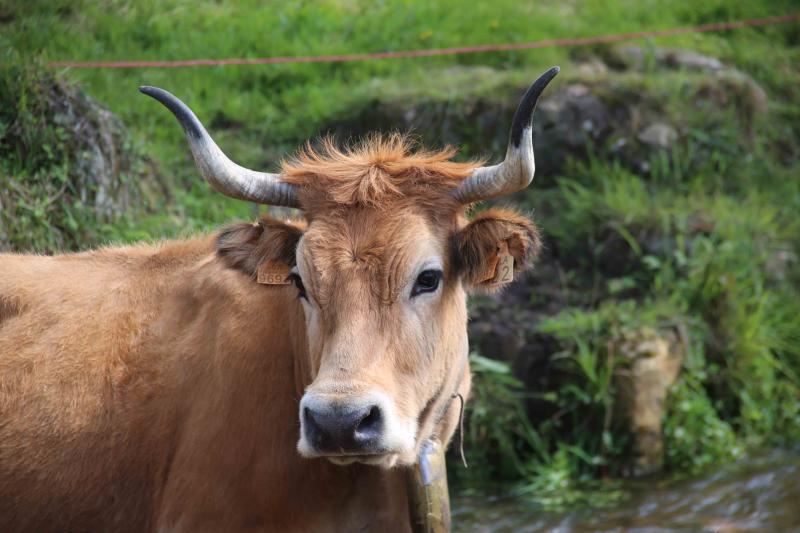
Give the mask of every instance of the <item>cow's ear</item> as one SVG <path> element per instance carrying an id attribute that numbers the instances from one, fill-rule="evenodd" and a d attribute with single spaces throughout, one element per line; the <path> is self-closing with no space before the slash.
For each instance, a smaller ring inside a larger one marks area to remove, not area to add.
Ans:
<path id="1" fill-rule="evenodd" d="M 296 263 L 296 247 L 305 229 L 305 223 L 288 221 L 284 222 L 263 216 L 256 224 L 241 223 L 230 226 L 222 230 L 217 237 L 216 246 L 217 254 L 228 267 L 241 271 L 255 280 L 264 275 L 265 268 L 271 268 L 275 271 L 287 273 Z"/>
<path id="2" fill-rule="evenodd" d="M 529 218 L 512 211 L 500 209 L 491 209 L 481 213 L 456 235 L 455 251 L 457 268 L 467 288 L 488 291 L 500 290 L 513 280 L 516 274 L 530 267 L 538 254 L 541 244 L 538 229 Z"/>

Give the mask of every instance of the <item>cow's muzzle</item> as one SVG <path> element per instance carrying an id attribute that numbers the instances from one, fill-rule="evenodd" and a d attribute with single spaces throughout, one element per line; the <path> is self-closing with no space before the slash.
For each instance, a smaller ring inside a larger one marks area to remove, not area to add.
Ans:
<path id="1" fill-rule="evenodd" d="M 314 407 L 303 407 L 303 424 L 306 438 L 319 454 L 359 454 L 378 453 L 383 424 L 383 417 L 380 407 L 376 405 L 350 407 L 346 405 L 333 404 Z"/>
<path id="2" fill-rule="evenodd" d="M 386 451 L 382 444 L 385 427 L 385 418 L 381 406 L 371 402 L 345 401 L 320 395 L 307 395 L 301 400 L 301 429 L 306 455 L 328 456 L 333 455 L 367 455 L 380 454 Z"/>
<path id="3" fill-rule="evenodd" d="M 300 436 L 297 448 L 301 455 L 308 458 L 323 457 L 337 464 L 349 464 L 355 462 L 391 467 L 399 461 L 413 461 L 415 457 L 415 442 L 416 426 L 413 422 L 406 422 L 399 416 L 391 398 L 384 393 L 374 389 L 357 393 L 331 392 L 320 386 L 320 390 L 307 390 L 299 404 Z"/>

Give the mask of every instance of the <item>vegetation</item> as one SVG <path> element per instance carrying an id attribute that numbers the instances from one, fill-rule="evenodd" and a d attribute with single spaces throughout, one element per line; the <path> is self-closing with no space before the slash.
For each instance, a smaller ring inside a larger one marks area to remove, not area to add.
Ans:
<path id="1" fill-rule="evenodd" d="M 149 201 L 145 192 L 146 186 L 153 183 L 149 165 L 114 115 L 87 98 L 68 81 L 47 71 L 35 63 L 27 65 L 19 63 L 0 70 L 0 175 L 0 249 L 31 249 L 39 251 L 74 249 L 117 233 L 109 224 L 140 213 Z"/>
<path id="2" fill-rule="evenodd" d="M 11 241 L 20 249 L 78 248 L 112 240 L 154 239 L 187 233 L 252 216 L 251 206 L 220 198 L 198 183 L 180 131 L 169 114 L 134 90 L 143 84 L 165 87 L 189 102 L 234 159 L 254 168 L 270 168 L 300 142 L 328 130 L 344 133 L 370 127 L 375 110 L 416 109 L 435 117 L 511 108 L 520 85 L 551 64 L 562 64 L 561 85 L 580 80 L 611 107 L 635 102 L 638 110 L 671 124 L 680 134 L 667 148 L 622 154 L 614 135 L 591 141 L 567 154 L 518 199 L 523 208 L 534 210 L 547 238 L 547 255 L 530 281 L 520 311 L 535 309 L 537 321 L 520 326 L 552 347 L 545 379 L 534 386 L 487 350 L 473 357 L 476 390 L 468 408 L 465 439 L 469 469 L 452 471 L 458 487 L 512 480 L 521 492 L 547 506 L 564 506 L 579 501 L 601 504 L 619 497 L 617 489 L 596 492 L 598 481 L 624 476 L 631 443 L 614 416 L 614 373 L 622 363 L 609 355 L 609 344 L 640 328 L 685 330 L 687 360 L 668 400 L 665 422 L 665 468 L 678 474 L 736 456 L 756 447 L 796 445 L 800 435 L 800 89 L 800 26 L 788 25 L 673 37 L 645 43 L 641 69 L 617 73 L 612 83 L 595 74 L 574 74 L 578 65 L 593 58 L 620 69 L 614 48 L 570 48 L 405 60 L 161 70 L 71 70 L 55 77 L 72 81 L 119 116 L 130 129 L 132 151 L 153 158 L 170 194 L 153 197 L 147 217 L 133 213 L 93 226 L 92 215 L 75 199 L 44 207 L 33 206 L 14 218 L 20 234 Z M 222 4 L 211 1 L 50 1 L 48 5 L 8 0 L 0 6 L 0 46 L 7 64 L 0 81 L 0 197 L 11 179 L 37 203 L 74 167 L 75 155 L 31 91 L 42 71 L 19 68 L 32 60 L 172 59 L 356 53 L 609 34 L 791 13 L 792 1 L 710 2 L 524 2 L 505 0 L 464 6 L 454 1 L 385 0 L 366 9 L 358 0 Z M 737 77 L 658 67 L 654 46 L 692 49 L 715 57 L 752 77 L 760 92 Z M 419 132 L 428 144 L 451 138 L 466 147 L 464 156 L 488 153 L 502 143 L 505 124 L 491 134 L 456 119 L 448 132 L 435 125 Z M 21 158 L 9 153 L 9 104 L 29 111 L 21 124 L 31 150 Z M 486 299 L 475 302 L 477 314 L 495 304 Z M 555 311 L 540 294 L 558 295 Z M 53 238 L 75 224 L 69 240 Z"/>
<path id="3" fill-rule="evenodd" d="M 645 326 L 662 331 L 677 327 L 685 334 L 686 354 L 682 375 L 669 396 L 665 416 L 665 469 L 674 473 L 690 472 L 716 462 L 737 457 L 757 447 L 794 446 L 800 438 L 800 310 L 798 255 L 800 192 L 798 156 L 800 145 L 795 119 L 799 102 L 778 83 L 769 91 L 770 104 L 758 104 L 744 92 L 725 85 L 725 93 L 736 105 L 724 104 L 712 113 L 695 113 L 713 82 L 708 75 L 668 76 L 654 68 L 645 80 L 617 80 L 615 94 L 636 95 L 644 114 L 654 97 L 666 119 L 684 133 L 668 149 L 652 151 L 642 165 L 615 151 L 616 137 L 589 147 L 587 159 L 572 159 L 559 177 L 529 192 L 522 202 L 534 208 L 549 240 L 549 260 L 569 274 L 555 283 L 561 310 L 542 319 L 535 328 L 540 342 L 553 347 L 551 359 L 540 369 L 545 377 L 523 392 L 522 383 L 508 381 L 508 368 L 476 366 L 476 398 L 497 397 L 514 412 L 533 403 L 534 421 L 520 414 L 515 423 L 502 419 L 487 425 L 479 401 L 470 415 L 483 425 L 469 436 L 468 450 L 511 450 L 515 476 L 522 480 L 520 489 L 549 507 L 561 507 L 580 500 L 599 505 L 621 496 L 615 484 L 598 493 L 589 481 L 627 475 L 630 459 L 630 435 L 622 429 L 614 408 L 617 393 L 614 376 L 624 361 L 612 355 L 613 344 Z M 537 293 L 555 284 L 538 274 L 522 294 L 529 298 L 522 308 L 551 308 Z M 481 480 L 485 474 L 478 470 L 459 476 Z M 491 300 L 475 307 L 493 309 Z M 504 464 L 488 456 L 488 464 Z M 525 429 L 510 433 L 509 426 Z"/>

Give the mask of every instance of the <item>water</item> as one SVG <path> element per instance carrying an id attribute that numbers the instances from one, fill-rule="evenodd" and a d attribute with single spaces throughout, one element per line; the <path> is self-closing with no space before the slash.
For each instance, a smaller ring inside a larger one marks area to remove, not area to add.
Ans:
<path id="1" fill-rule="evenodd" d="M 681 480 L 650 480 L 632 481 L 626 485 L 631 495 L 625 502 L 607 509 L 578 509 L 563 513 L 545 512 L 521 501 L 505 498 L 455 497 L 453 503 L 454 531 L 470 533 L 528 533 L 544 531 L 569 532 L 707 532 L 730 533 L 748 531 L 771 532 L 800 532 L 800 452 L 777 452 L 743 459 L 736 463 L 724 465 L 699 477 Z"/>

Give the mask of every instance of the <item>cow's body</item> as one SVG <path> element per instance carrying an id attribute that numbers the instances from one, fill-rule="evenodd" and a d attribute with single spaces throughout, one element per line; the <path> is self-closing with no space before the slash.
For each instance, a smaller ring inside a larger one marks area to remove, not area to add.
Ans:
<path id="1" fill-rule="evenodd" d="M 305 346 L 302 311 L 291 286 L 258 286 L 240 272 L 225 267 L 214 253 L 212 237 L 188 241 L 54 257 L 0 256 L 0 531 L 140 531 L 144 530 L 219 531 L 255 530 L 278 531 L 397 531 L 409 528 L 403 469 L 384 470 L 363 465 L 336 466 L 323 459 L 303 459 L 296 453 L 298 400 L 308 382 L 307 369 L 298 366 Z"/>

